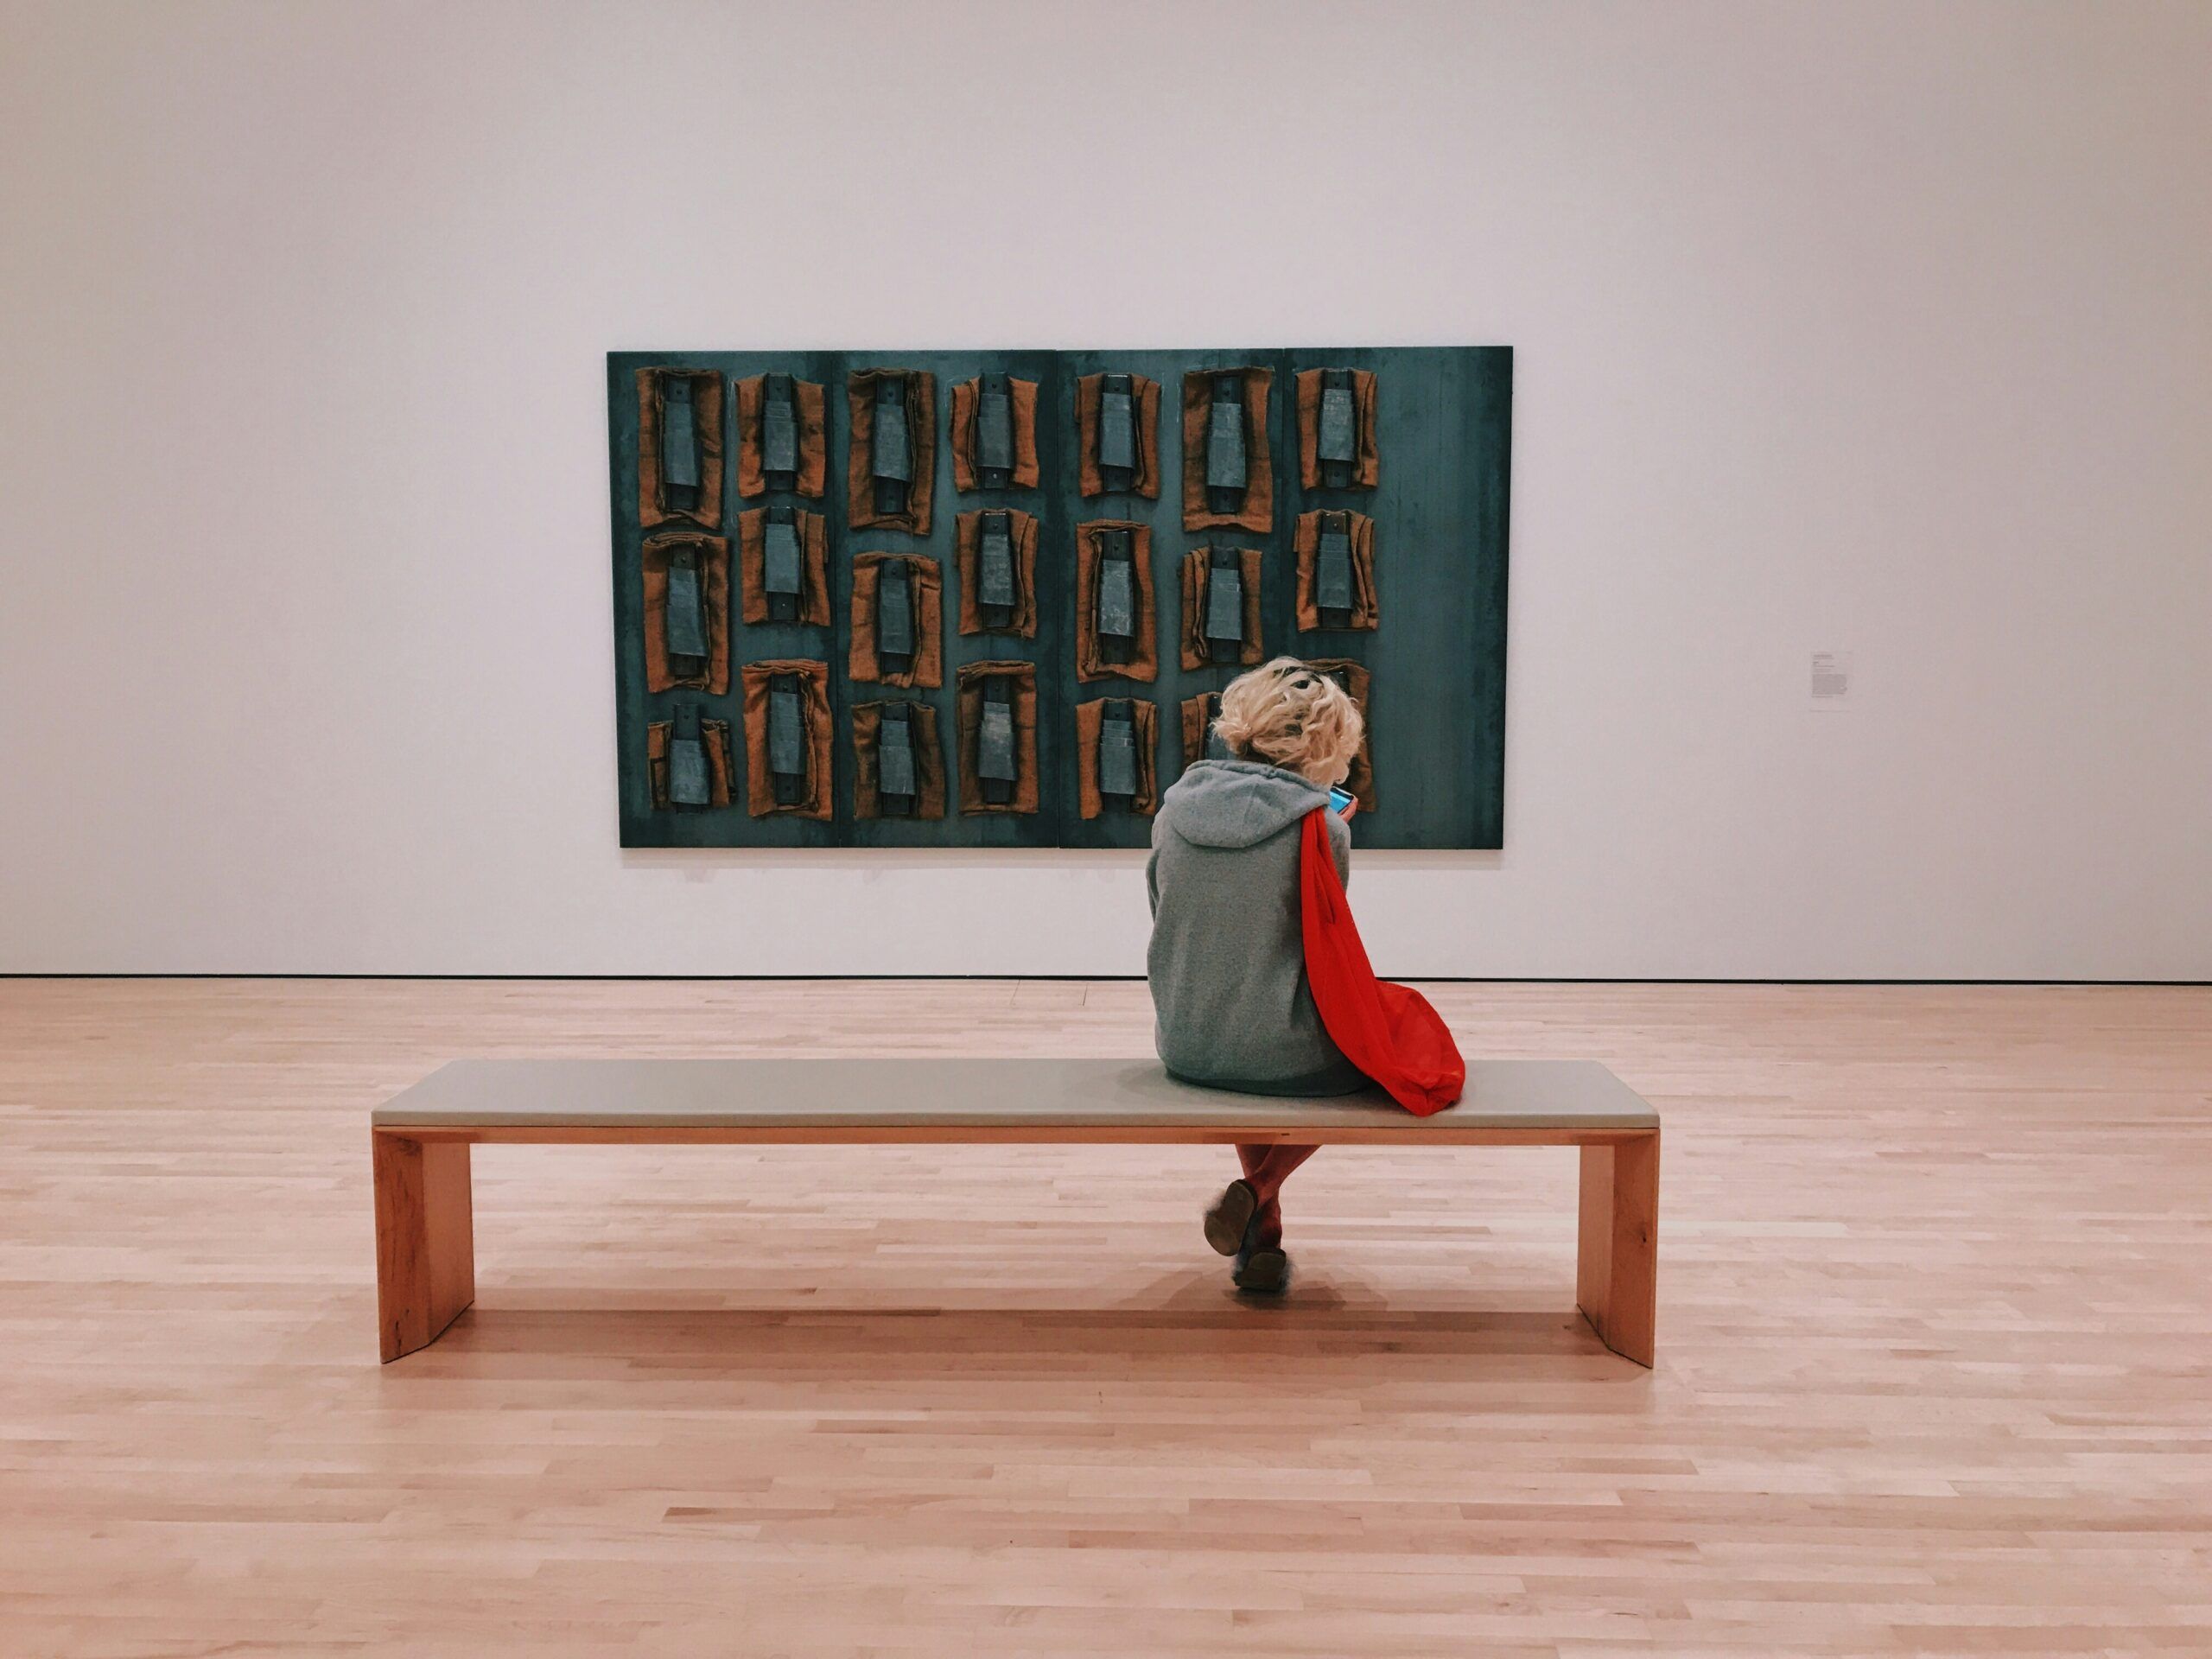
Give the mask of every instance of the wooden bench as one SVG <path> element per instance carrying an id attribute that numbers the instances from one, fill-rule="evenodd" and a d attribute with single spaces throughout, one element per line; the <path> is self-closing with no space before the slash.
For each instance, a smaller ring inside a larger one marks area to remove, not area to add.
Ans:
<path id="1" fill-rule="evenodd" d="M 431 1344 L 474 1299 L 470 1147 L 478 1143 L 639 1143 L 1078 1142 L 1185 1144 L 1274 1142 L 1395 1147 L 1574 1146 L 1581 1149 L 1577 1303 L 1606 1346 L 1648 1367 L 1653 1363 L 1660 1122 L 1655 1111 L 1603 1066 L 1583 1061 L 1497 1061 L 1471 1065 L 1465 1097 L 1455 1106 L 1425 1120 L 1403 1112 L 1378 1092 L 1324 1101 L 1225 1094 L 1174 1083 L 1155 1062 L 1089 1059 L 844 1059 L 466 1060 L 448 1064 L 372 1115 L 381 1354 L 387 1362 Z"/>

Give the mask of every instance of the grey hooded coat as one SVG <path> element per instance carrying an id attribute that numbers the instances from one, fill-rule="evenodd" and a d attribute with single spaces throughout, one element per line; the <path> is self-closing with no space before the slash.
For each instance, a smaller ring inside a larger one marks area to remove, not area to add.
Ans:
<path id="1" fill-rule="evenodd" d="M 1192 766 L 1166 793 L 1154 823 L 1147 878 L 1154 924 L 1147 958 L 1159 1053 L 1171 1073 L 1187 1081 L 1254 1093 L 1332 1095 L 1362 1089 L 1367 1081 L 1331 1040 L 1316 1010 L 1304 968 L 1300 884 L 1301 820 L 1328 800 L 1328 792 L 1295 772 L 1259 762 L 1212 760 Z M 1326 822 L 1338 874 L 1349 884 L 1350 836 L 1347 824 L 1332 814 Z"/>

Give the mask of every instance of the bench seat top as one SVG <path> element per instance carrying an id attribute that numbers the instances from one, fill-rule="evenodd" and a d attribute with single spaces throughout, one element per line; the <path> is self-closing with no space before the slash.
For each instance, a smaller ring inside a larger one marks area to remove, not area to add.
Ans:
<path id="1" fill-rule="evenodd" d="M 1513 1132 L 1647 1132 L 1659 1128 L 1658 1114 L 1604 1066 L 1592 1061 L 1504 1060 L 1471 1063 L 1463 1100 L 1428 1119 L 1403 1111 L 1378 1090 L 1325 1100 L 1245 1095 L 1201 1088 L 1170 1078 L 1155 1058 L 823 1058 L 464 1059 L 446 1065 L 372 1114 L 377 1129 L 485 1130 L 486 1139 L 517 1131 L 715 1131 L 800 1141 L 821 1133 L 855 1137 L 1202 1140 L 1311 1133 L 1315 1141 L 1446 1142 Z"/>

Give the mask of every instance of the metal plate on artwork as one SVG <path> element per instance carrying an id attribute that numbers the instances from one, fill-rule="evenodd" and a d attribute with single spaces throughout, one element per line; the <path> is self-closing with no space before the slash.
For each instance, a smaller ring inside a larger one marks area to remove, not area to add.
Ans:
<path id="1" fill-rule="evenodd" d="M 979 602 L 986 606 L 1011 608 L 1017 604 L 1009 514 L 1002 512 L 984 512 L 979 524 Z"/>
<path id="2" fill-rule="evenodd" d="M 1134 637 L 1136 631 L 1133 567 L 1125 553 L 1120 557 L 1108 556 L 1099 567 L 1099 591 L 1096 631 L 1103 637 L 1125 639 Z"/>
<path id="3" fill-rule="evenodd" d="M 1240 384 L 1228 396 L 1223 385 L 1216 384 L 1209 419 L 1205 483 L 1209 489 L 1243 491 L 1247 487 L 1249 478 L 1244 410 Z"/>
<path id="4" fill-rule="evenodd" d="M 762 437 L 762 465 L 764 471 L 772 474 L 792 474 L 798 470 L 798 433 L 792 376 L 773 373 L 766 378 Z"/>
<path id="5" fill-rule="evenodd" d="M 1136 794 L 1137 779 L 1135 729 L 1125 705 L 1118 710 L 1109 705 L 1102 716 L 1098 752 L 1098 786 L 1102 795 L 1128 798 Z"/>
<path id="6" fill-rule="evenodd" d="M 978 733 L 977 774 L 983 779 L 1010 782 L 1018 780 L 1019 773 L 1015 751 L 1012 705 L 987 699 L 981 707 Z"/>
<path id="7" fill-rule="evenodd" d="M 1323 387 L 1319 408 L 1316 448 L 1318 459 L 1324 461 L 1349 462 L 1354 459 L 1355 438 L 1352 390 L 1332 385 Z"/>
<path id="8" fill-rule="evenodd" d="M 896 797 L 911 797 L 916 793 L 914 758 L 910 725 L 902 710 L 895 715 L 887 709 L 880 725 L 877 756 L 880 794 Z"/>
<path id="9" fill-rule="evenodd" d="M 871 446 L 872 475 L 878 479 L 901 481 L 912 480 L 913 470 L 903 386 L 895 382 L 882 382 L 879 385 Z"/>
<path id="10" fill-rule="evenodd" d="M 764 528 L 764 589 L 770 594 L 796 595 L 801 592 L 801 563 L 799 535 L 790 508 L 772 509 Z"/>
<path id="11" fill-rule="evenodd" d="M 1323 519 L 1317 555 L 1316 604 L 1323 611 L 1349 611 L 1352 607 L 1351 549 L 1349 531 L 1340 515 L 1332 515 Z"/>
<path id="12" fill-rule="evenodd" d="M 877 604 L 877 648 L 880 654 L 901 658 L 910 658 L 915 652 L 911 568 L 904 559 L 887 561 L 879 567 Z"/>
<path id="13" fill-rule="evenodd" d="M 663 484 L 668 487 L 695 488 L 699 485 L 699 458 L 691 382 L 688 376 L 668 376 L 663 382 L 661 473 Z"/>
<path id="14" fill-rule="evenodd" d="M 711 794 L 707 760 L 702 741 L 696 736 L 672 736 L 669 748 L 668 793 L 673 805 L 700 808 L 710 804 Z"/>
<path id="15" fill-rule="evenodd" d="M 1204 759 L 1219 760 L 1231 758 L 1227 745 L 1219 734 L 1217 726 L 1220 713 L 1220 698 L 1218 694 L 1211 694 L 1207 698 L 1205 709 L 1205 734 Z"/>
<path id="16" fill-rule="evenodd" d="M 664 646 L 670 656 L 702 658 L 709 652 L 701 575 L 696 549 L 686 547 L 677 550 L 671 557 L 668 575 Z"/>
<path id="17" fill-rule="evenodd" d="M 976 433 L 977 466 L 988 472 L 1009 473 L 1014 465 L 1013 420 L 1010 390 L 1005 375 L 986 375 L 982 379 Z"/>
<path id="18" fill-rule="evenodd" d="M 1208 639 L 1230 644 L 1242 644 L 1244 637 L 1244 602 L 1241 567 L 1234 563 L 1214 565 L 1208 569 L 1205 635 Z"/>
<path id="19" fill-rule="evenodd" d="M 801 697 L 796 690 L 779 684 L 771 690 L 768 712 L 770 770 L 783 776 L 802 776 L 805 771 L 805 747 Z"/>
<path id="20" fill-rule="evenodd" d="M 1135 426 L 1132 397 L 1128 376 L 1109 376 L 1104 378 L 1100 395 L 1097 461 L 1101 467 L 1132 470 L 1135 467 Z"/>

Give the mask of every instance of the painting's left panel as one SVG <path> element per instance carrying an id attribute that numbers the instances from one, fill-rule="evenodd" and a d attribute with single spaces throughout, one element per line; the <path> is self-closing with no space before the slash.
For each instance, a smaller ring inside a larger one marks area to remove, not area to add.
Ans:
<path id="1" fill-rule="evenodd" d="M 830 599 L 829 485 L 841 464 L 827 403 L 839 376 L 829 355 L 746 353 L 741 374 L 728 353 L 611 353 L 608 364 L 620 828 L 624 846 L 832 845 L 837 747 L 832 741 L 830 662 L 839 645 Z"/>

